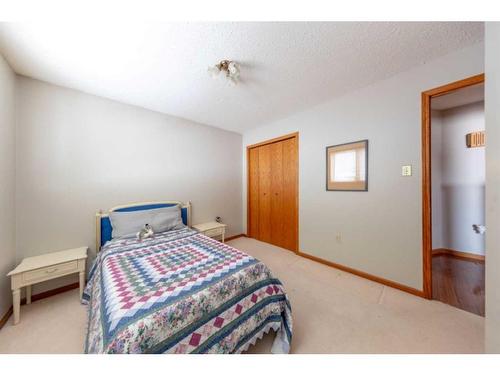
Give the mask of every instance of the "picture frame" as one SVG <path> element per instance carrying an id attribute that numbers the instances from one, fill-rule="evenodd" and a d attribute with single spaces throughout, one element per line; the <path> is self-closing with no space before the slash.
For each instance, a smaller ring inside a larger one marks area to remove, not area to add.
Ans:
<path id="1" fill-rule="evenodd" d="M 326 146 L 326 191 L 340 191 L 363 192 L 368 191 L 368 139 L 330 146 Z"/>

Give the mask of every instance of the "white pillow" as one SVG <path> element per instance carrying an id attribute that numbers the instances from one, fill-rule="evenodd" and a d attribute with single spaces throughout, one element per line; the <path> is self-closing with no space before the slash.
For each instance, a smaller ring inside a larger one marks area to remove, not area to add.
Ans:
<path id="1" fill-rule="evenodd" d="M 181 209 L 179 205 L 147 210 L 120 212 L 118 211 L 110 212 L 109 216 L 112 228 L 112 237 L 113 239 L 126 236 L 134 235 L 142 229 L 146 223 L 147 224 L 151 225 L 155 233 L 163 232 L 176 229 L 180 229 L 184 227 L 181 215 Z"/>

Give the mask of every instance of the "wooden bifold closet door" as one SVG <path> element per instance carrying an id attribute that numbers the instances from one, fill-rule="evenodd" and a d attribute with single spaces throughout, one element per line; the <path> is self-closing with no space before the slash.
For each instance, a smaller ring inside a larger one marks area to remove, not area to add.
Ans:
<path id="1" fill-rule="evenodd" d="M 249 146 L 248 151 L 248 233 L 250 237 L 282 247 L 297 252 L 298 209 L 297 204 L 297 195 L 298 191 L 297 184 L 298 169 L 297 148 L 297 135 L 295 134 L 264 144 L 255 146 Z"/>

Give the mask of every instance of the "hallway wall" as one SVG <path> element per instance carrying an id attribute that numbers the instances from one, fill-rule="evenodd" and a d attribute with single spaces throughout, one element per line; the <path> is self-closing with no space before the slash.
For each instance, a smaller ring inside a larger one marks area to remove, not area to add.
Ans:
<path id="1" fill-rule="evenodd" d="M 466 134 L 471 132 L 485 129 L 484 102 L 482 101 L 440 111 L 434 111 L 432 121 L 432 152 L 433 248 L 444 248 L 481 255 L 485 254 L 485 236 L 473 231 L 472 224 L 484 225 L 485 221 L 485 147 L 471 148 L 466 147 Z"/>

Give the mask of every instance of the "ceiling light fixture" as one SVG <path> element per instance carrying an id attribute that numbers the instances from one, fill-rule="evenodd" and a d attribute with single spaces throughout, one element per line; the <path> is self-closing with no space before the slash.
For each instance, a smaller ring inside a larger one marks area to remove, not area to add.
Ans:
<path id="1" fill-rule="evenodd" d="M 208 68 L 208 73 L 212 78 L 216 78 L 222 72 L 230 84 L 234 85 L 238 84 L 240 71 L 239 64 L 234 61 L 228 60 L 222 60 L 217 64 Z"/>

